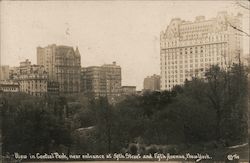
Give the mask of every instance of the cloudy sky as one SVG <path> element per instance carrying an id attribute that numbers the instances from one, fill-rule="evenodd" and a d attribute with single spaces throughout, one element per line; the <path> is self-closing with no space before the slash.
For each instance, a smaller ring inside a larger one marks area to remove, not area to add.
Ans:
<path id="1" fill-rule="evenodd" d="M 193 21 L 196 15 L 203 15 L 207 18 L 215 17 L 217 12 L 226 10 L 235 14 L 239 11 L 243 13 L 244 29 L 249 32 L 249 13 L 244 9 L 240 8 L 235 5 L 235 1 L 206 1 L 202 2 L 194 1 L 121 1 L 72 1 L 45 1 L 41 2 L 35 1 L 15 2 L 4 2 L 0 1 L 0 19 L 1 23 L 0 27 L 1 49 L 1 65 L 18 66 L 19 62 L 27 58 L 36 64 L 36 47 L 41 46 L 43 47 L 53 43 L 60 45 L 78 46 L 81 54 L 81 63 L 83 67 L 93 65 L 99 65 L 116 61 L 122 68 L 122 81 L 123 85 L 136 85 L 138 90 L 142 88 L 143 84 L 143 80 L 146 76 L 160 73 L 160 57 L 159 40 L 160 32 L 166 28 L 172 18 L 178 17 L 185 20 Z M 245 39 L 244 45 L 245 47 L 244 52 L 249 54 L 249 39 Z"/>

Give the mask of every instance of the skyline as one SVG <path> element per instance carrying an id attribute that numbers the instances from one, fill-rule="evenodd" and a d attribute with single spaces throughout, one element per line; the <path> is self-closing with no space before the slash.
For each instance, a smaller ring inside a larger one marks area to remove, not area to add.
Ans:
<path id="1" fill-rule="evenodd" d="M 160 74 L 160 32 L 166 29 L 171 19 L 177 17 L 189 21 L 193 21 L 196 16 L 203 15 L 208 19 L 216 16 L 217 12 L 225 10 L 231 13 L 241 12 L 243 15 L 243 28 L 249 32 L 249 24 L 248 15 L 242 10 L 236 11 L 235 1 L 207 1 L 203 2 L 191 1 L 183 2 L 165 1 L 167 2 L 159 1 L 155 2 L 147 1 L 140 2 L 136 1 L 122 1 L 124 2 L 108 1 L 103 2 L 99 1 L 90 2 L 86 1 L 81 2 L 79 1 L 71 2 L 67 1 L 39 2 L 0 2 L 1 8 L 1 58 L 0 63 L 3 65 L 18 66 L 20 61 L 28 59 L 34 64 L 36 64 L 36 47 L 40 46 L 44 47 L 50 44 L 65 45 L 74 47 L 78 46 L 81 56 L 81 67 L 94 66 L 98 66 L 116 61 L 122 68 L 122 85 L 135 85 L 138 89 L 142 89 L 144 78 L 154 74 Z M 249 53 L 249 39 L 244 39 L 244 54 Z M 215 12 L 210 12 L 212 8 Z"/>

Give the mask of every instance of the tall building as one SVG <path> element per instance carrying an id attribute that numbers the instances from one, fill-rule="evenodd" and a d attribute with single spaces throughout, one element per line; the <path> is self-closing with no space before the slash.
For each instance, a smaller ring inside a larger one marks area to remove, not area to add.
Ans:
<path id="1" fill-rule="evenodd" d="M 113 64 L 105 64 L 101 66 L 104 74 L 105 74 L 106 88 L 109 96 L 115 96 L 119 95 L 121 87 L 121 67 L 117 65 L 116 66 L 116 62 L 111 63 Z"/>
<path id="2" fill-rule="evenodd" d="M 81 92 L 82 92 L 86 95 L 94 97 L 103 96 L 105 96 L 107 91 L 106 90 L 105 75 L 103 74 L 100 66 L 92 66 L 88 67 L 85 67 L 81 68 Z"/>
<path id="3" fill-rule="evenodd" d="M 10 74 L 9 70 L 9 66 L 5 65 L 1 65 L 3 66 L 0 66 L 0 80 L 8 80 L 9 78 L 9 72 Z"/>
<path id="4" fill-rule="evenodd" d="M 119 95 L 121 87 L 121 67 L 117 65 L 116 66 L 116 62 L 113 62 L 113 64 L 105 64 L 101 66 L 93 66 L 82 68 L 81 73 L 81 91 L 85 94 L 89 96 L 96 97 L 102 96 L 106 96 L 106 95 L 110 97 L 117 96 Z"/>
<path id="5" fill-rule="evenodd" d="M 73 47 L 67 46 L 58 46 L 54 44 L 48 46 L 43 48 L 41 47 L 37 47 L 37 64 L 39 65 L 43 65 L 45 68 L 46 72 L 48 72 L 48 78 L 50 81 L 54 81 L 59 83 L 59 92 L 62 93 L 79 93 L 80 91 L 80 83 L 81 59 L 79 51 L 77 47 L 74 51 Z"/>
<path id="6" fill-rule="evenodd" d="M 144 80 L 143 86 L 144 90 L 155 91 L 160 90 L 160 75 L 158 75 L 154 74 L 154 75 L 146 77 Z"/>
<path id="7" fill-rule="evenodd" d="M 175 18 L 171 20 L 166 30 L 161 32 L 160 37 L 160 48 L 161 70 L 161 89 L 164 90 L 173 88 L 173 86 L 183 84 L 186 79 L 189 80 L 193 77 L 203 77 L 206 70 L 212 65 L 217 64 L 222 67 L 225 68 L 235 62 L 238 62 L 242 55 L 242 40 L 240 31 L 233 29 L 235 28 L 242 29 L 241 13 L 235 16 L 226 12 L 219 12 L 216 17 L 208 20 L 206 20 L 204 16 L 197 16 L 193 22 L 181 20 L 180 18 Z"/>

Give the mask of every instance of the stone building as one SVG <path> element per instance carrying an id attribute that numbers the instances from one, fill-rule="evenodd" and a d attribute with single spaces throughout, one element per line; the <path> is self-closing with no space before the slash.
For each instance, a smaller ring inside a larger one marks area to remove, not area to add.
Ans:
<path id="1" fill-rule="evenodd" d="M 136 93 L 136 86 L 122 86 L 121 89 L 121 95 L 135 95 Z"/>
<path id="2" fill-rule="evenodd" d="M 81 63 L 81 59 L 79 51 L 77 47 L 75 51 L 73 47 L 53 44 L 43 48 L 41 47 L 37 47 L 37 64 L 39 65 L 43 65 L 45 69 L 45 70 L 48 74 L 48 80 L 51 81 L 58 82 L 59 84 L 59 91 L 61 94 L 74 93 L 79 93 L 80 91 L 80 79 Z"/>
<path id="3" fill-rule="evenodd" d="M 101 66 L 94 66 L 86 67 L 81 69 L 81 92 L 89 96 L 95 97 L 104 96 L 114 97 L 115 96 L 119 96 L 121 87 L 121 67 L 115 64 L 117 63 L 113 62 L 113 64 L 105 64 Z"/>
<path id="4" fill-rule="evenodd" d="M 106 85 L 106 89 L 108 93 L 108 96 L 118 96 L 120 92 L 121 86 L 121 67 L 117 65 L 116 66 L 116 62 L 111 63 L 113 64 L 105 64 L 101 66 L 103 72 L 105 76 Z"/>
<path id="5" fill-rule="evenodd" d="M 173 88 L 173 86 L 183 84 L 186 79 L 189 80 L 193 77 L 203 77 L 206 70 L 212 65 L 216 64 L 225 69 L 233 63 L 238 62 L 242 55 L 242 40 L 240 32 L 234 28 L 242 29 L 241 13 L 235 16 L 226 12 L 219 12 L 215 18 L 206 20 L 204 16 L 197 16 L 194 22 L 181 20 L 180 18 L 175 18 L 171 20 L 166 30 L 161 32 L 160 37 L 160 49 L 161 89 L 164 90 Z"/>
<path id="6" fill-rule="evenodd" d="M 42 96 L 46 95 L 47 91 L 47 83 L 48 79 L 47 77 L 47 73 L 45 70 L 44 66 L 38 65 L 31 65 L 31 62 L 26 62 L 28 64 L 23 64 L 24 62 L 21 62 L 16 76 L 14 76 L 14 80 L 18 82 L 20 87 L 20 92 L 24 92 L 31 95 L 36 96 Z"/>
<path id="7" fill-rule="evenodd" d="M 59 83 L 55 81 L 52 81 L 48 80 L 48 74 L 45 70 L 45 67 L 42 65 L 35 65 L 30 63 L 32 62 L 27 59 L 24 61 L 20 62 L 20 66 L 16 67 L 11 67 L 10 70 L 10 79 L 18 83 L 20 92 L 24 92 L 31 95 L 36 96 L 55 95 L 59 95 Z"/>
<path id="8" fill-rule="evenodd" d="M 88 67 L 85 67 L 81 69 L 81 93 L 82 91 L 85 95 L 93 97 L 105 96 L 107 93 L 106 87 L 105 76 L 102 72 L 103 72 L 100 66 L 92 66 Z"/>
<path id="9" fill-rule="evenodd" d="M 160 89 L 160 75 L 158 75 L 154 74 L 154 75 L 146 77 L 144 80 L 143 84 L 143 88 L 144 90 L 153 91 L 159 91 Z"/>
<path id="10" fill-rule="evenodd" d="M 34 74 L 27 74 L 21 75 L 18 79 L 18 81 L 20 85 L 20 92 L 24 92 L 31 95 L 36 96 L 43 96 L 47 94 L 47 74 L 36 74 L 32 73 Z"/>

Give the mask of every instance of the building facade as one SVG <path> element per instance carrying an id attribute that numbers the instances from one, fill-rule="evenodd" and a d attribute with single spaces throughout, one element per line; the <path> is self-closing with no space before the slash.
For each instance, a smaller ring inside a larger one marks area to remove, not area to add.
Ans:
<path id="1" fill-rule="evenodd" d="M 225 69 L 233 63 L 238 62 L 242 55 L 242 40 L 240 32 L 234 28 L 242 29 L 241 13 L 235 16 L 227 13 L 228 12 L 219 12 L 216 17 L 208 20 L 206 20 L 204 16 L 198 16 L 193 22 L 181 20 L 182 19 L 176 18 L 172 19 L 166 30 L 161 32 L 160 37 L 160 48 L 161 82 L 161 90 L 172 89 L 175 85 L 179 85 L 183 84 L 185 80 L 189 80 L 193 77 L 203 77 L 206 70 L 212 65 L 216 64 Z"/>
<path id="2" fill-rule="evenodd" d="M 108 96 L 112 97 L 115 96 L 119 96 L 121 87 L 121 67 L 115 64 L 117 63 L 113 62 L 113 64 L 105 64 L 101 66 L 92 66 L 84 68 L 82 68 L 81 73 L 81 92 L 89 96 L 95 97 L 104 96 Z"/>
<path id="3" fill-rule="evenodd" d="M 30 61 L 26 60 L 25 62 L 20 62 L 20 67 L 18 67 L 16 71 L 16 75 L 13 76 L 14 80 L 18 82 L 19 83 L 20 91 L 20 92 L 24 92 L 31 95 L 36 96 L 42 96 L 46 95 L 47 91 L 47 82 L 48 80 L 47 73 L 45 70 L 44 66 L 38 65 L 32 65 Z"/>
<path id="4" fill-rule="evenodd" d="M 30 74 L 24 74 L 19 76 L 18 81 L 20 85 L 20 92 L 24 92 L 31 95 L 36 96 L 43 96 L 47 94 L 47 74 L 37 74 L 34 73 Z"/>
<path id="5" fill-rule="evenodd" d="M 108 93 L 108 96 L 119 96 L 121 87 L 121 67 L 117 65 L 116 66 L 116 62 L 111 63 L 113 64 L 105 64 L 101 66 L 102 70 L 104 74 L 105 78 L 106 89 Z"/>
<path id="6" fill-rule="evenodd" d="M 43 65 L 45 69 L 45 70 L 48 74 L 48 80 L 58 82 L 59 84 L 59 92 L 63 94 L 72 93 L 79 93 L 80 91 L 80 79 L 81 63 L 81 59 L 80 54 L 78 49 L 77 47 L 75 51 L 73 47 L 67 46 L 58 46 L 54 44 L 48 46 L 43 48 L 41 47 L 37 47 L 37 64 L 39 65 Z"/>
<path id="7" fill-rule="evenodd" d="M 81 93 L 82 91 L 85 95 L 93 97 L 104 96 L 107 94 L 106 84 L 105 79 L 105 75 L 102 70 L 100 66 L 89 66 L 91 67 L 82 68 L 81 71 Z"/>
<path id="8" fill-rule="evenodd" d="M 154 74 L 154 75 L 146 77 L 144 80 L 143 84 L 143 88 L 144 90 L 153 91 L 159 91 L 160 89 L 160 75 L 158 75 Z"/>

